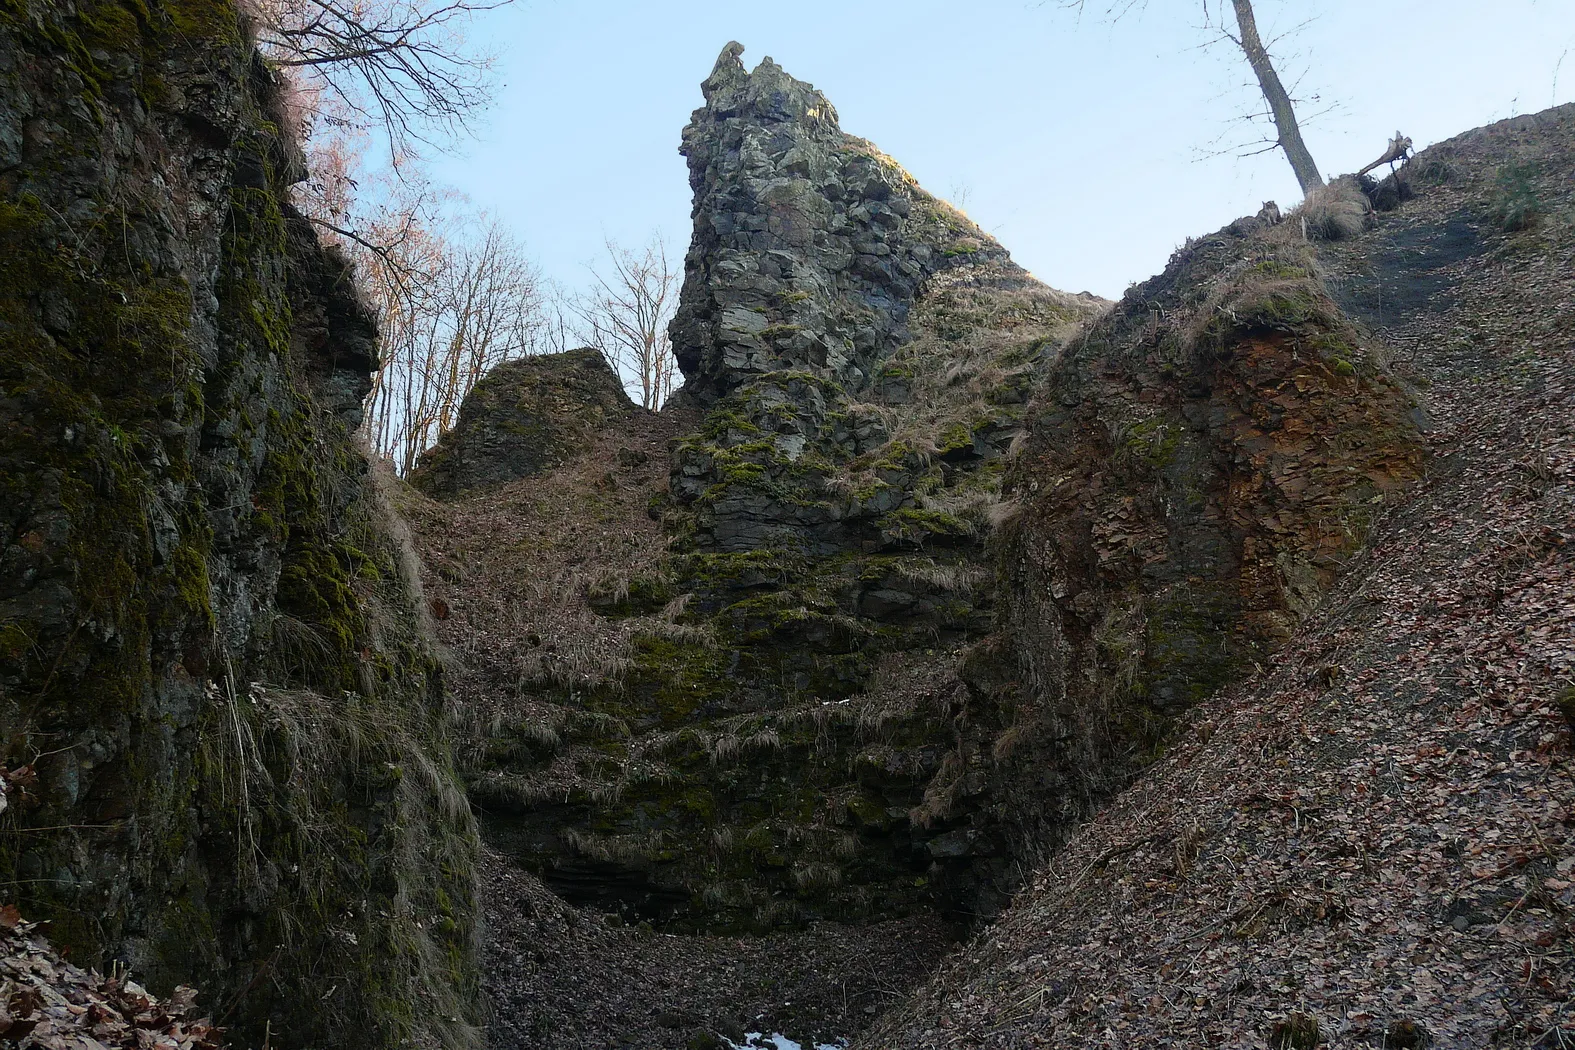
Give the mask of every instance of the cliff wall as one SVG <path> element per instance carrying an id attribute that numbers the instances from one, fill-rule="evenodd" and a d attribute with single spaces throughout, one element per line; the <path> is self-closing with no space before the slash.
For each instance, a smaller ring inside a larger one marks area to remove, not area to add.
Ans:
<path id="1" fill-rule="evenodd" d="M 986 692 L 1012 682 L 1022 700 L 1001 782 L 1008 793 L 1036 783 L 1044 802 L 1014 806 L 1046 822 L 1039 840 L 1049 846 L 1163 750 L 1176 718 L 1220 688 L 1266 665 L 1322 600 L 1383 509 L 1396 501 L 1423 472 L 1423 419 L 1416 393 L 1395 377 L 1380 339 L 1352 323 L 1331 298 L 1298 222 L 1269 227 L 1245 220 L 1179 248 L 1162 274 L 1134 288 L 1055 362 L 1030 407 L 1028 434 L 1008 473 L 998 561 L 1004 597 L 999 637 L 981 652 L 1007 656 L 983 676 Z"/>
<path id="2" fill-rule="evenodd" d="M 1010 444 L 1020 430 L 1028 391 L 1069 334 L 1104 303 L 1043 287 L 959 211 L 932 197 L 869 143 L 843 133 L 825 97 L 767 60 L 746 73 L 730 45 L 703 87 L 706 98 L 682 136 L 696 194 L 695 231 L 672 337 L 687 383 L 661 417 L 609 416 L 581 458 L 524 480 L 414 511 L 435 571 L 430 587 L 455 612 L 439 629 L 467 657 L 466 688 L 487 718 L 469 777 L 488 838 L 574 900 L 682 926 L 762 929 L 823 919 L 870 919 L 936 906 L 961 917 L 992 913 L 1010 889 L 1012 853 L 998 812 L 985 812 L 981 783 L 953 784 L 960 711 L 957 654 L 992 626 L 993 575 L 986 543 Z M 535 390 L 558 367 L 508 374 L 498 404 L 542 404 L 571 392 Z M 510 412 L 485 410 L 478 396 L 470 426 L 499 431 Z M 1001 714 L 976 712 L 975 720 L 998 728 Z M 944 765 L 945 794 L 929 791 Z"/>
<path id="3" fill-rule="evenodd" d="M 767 59 L 747 73 L 729 44 L 682 139 L 696 196 L 695 228 L 673 340 L 687 380 L 675 410 L 701 418 L 672 442 L 667 487 L 649 489 L 663 540 L 585 588 L 585 615 L 567 635 L 541 610 L 524 633 L 559 651 L 595 635 L 605 647 L 569 675 L 531 672 L 491 687 L 547 707 L 500 706 L 470 777 L 491 839 L 572 898 L 690 925 L 767 927 L 824 918 L 865 919 L 932 907 L 969 919 L 994 915 L 1014 887 L 1022 859 L 1041 855 L 1160 752 L 1177 715 L 1268 657 L 1319 600 L 1383 503 L 1421 471 L 1415 400 L 1391 374 L 1376 342 L 1348 321 L 1325 292 L 1306 244 L 1290 228 L 1241 223 L 1183 248 L 1165 271 L 1116 305 L 1043 287 L 961 213 L 924 192 L 895 162 L 842 131 L 826 98 Z M 506 488 L 488 506 L 494 513 L 518 496 Z"/>
<path id="4" fill-rule="evenodd" d="M 30 917 L 53 920 L 52 939 L 84 966 L 126 965 L 155 990 L 200 982 L 212 1012 L 244 1040 L 339 1046 L 466 1045 L 474 1039 L 472 825 L 442 738 L 440 675 L 423 628 L 419 580 L 374 476 L 351 437 L 377 356 L 375 325 L 355 295 L 348 266 L 289 205 L 288 186 L 301 177 L 273 76 L 249 44 L 236 6 L 218 0 L 7 2 L 0 6 L 0 732 L 10 791 L 0 827 L 0 879 Z"/>

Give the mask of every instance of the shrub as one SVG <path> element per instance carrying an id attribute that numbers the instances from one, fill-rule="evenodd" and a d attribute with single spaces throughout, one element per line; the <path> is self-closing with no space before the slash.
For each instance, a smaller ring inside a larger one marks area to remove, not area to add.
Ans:
<path id="1" fill-rule="evenodd" d="M 1534 226 L 1544 210 L 1533 186 L 1534 168 L 1527 164 L 1509 164 L 1499 168 L 1495 178 L 1493 194 L 1490 207 L 1490 218 L 1502 231 L 1510 233 L 1525 230 Z"/>

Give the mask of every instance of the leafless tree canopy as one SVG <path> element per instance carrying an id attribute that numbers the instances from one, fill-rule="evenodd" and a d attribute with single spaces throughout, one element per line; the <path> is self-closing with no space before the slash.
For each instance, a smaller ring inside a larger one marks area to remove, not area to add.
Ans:
<path id="1" fill-rule="evenodd" d="M 277 66 L 294 73 L 303 86 L 331 99 L 334 105 L 319 110 L 347 123 L 384 132 L 395 157 L 406 153 L 414 142 L 429 143 L 463 128 L 469 115 L 489 101 L 491 57 L 468 42 L 464 33 L 474 15 L 506 5 L 513 0 L 249 0 L 259 46 Z"/>
<path id="2" fill-rule="evenodd" d="M 1228 41 L 1241 51 L 1253 71 L 1275 129 L 1275 136 L 1270 148 L 1282 148 L 1305 194 L 1324 185 L 1324 180 L 1302 137 L 1292 98 L 1280 79 L 1266 45 L 1260 35 L 1251 0 L 1229 0 L 1234 20 L 1234 32 L 1224 12 L 1226 0 L 1200 0 L 1204 23 L 1220 39 Z M 1147 0 L 1110 0 L 1101 12 L 1104 18 L 1116 20 L 1147 7 Z M 1060 0 L 1060 6 L 1082 14 L 1086 8 L 1085 0 Z"/>
<path id="3" fill-rule="evenodd" d="M 640 250 L 631 250 L 607 241 L 607 266 L 595 272 L 595 285 L 589 293 L 570 300 L 577 323 L 574 330 L 580 341 L 598 348 L 645 408 L 658 410 L 671 392 L 677 371 L 668 336 L 668 326 L 677 304 L 680 276 L 673 268 L 659 239 L 654 239 Z"/>
<path id="4" fill-rule="evenodd" d="M 418 146 L 456 133 L 490 95 L 490 59 L 465 40 L 472 16 L 509 4 L 512 0 L 247 0 L 260 47 L 287 80 L 286 118 L 307 141 L 309 178 L 296 191 L 297 204 L 325 237 L 341 245 L 355 260 L 360 284 L 379 316 L 383 353 L 363 424 L 370 447 L 403 474 L 456 421 L 460 403 L 486 371 L 511 357 L 588 345 L 597 347 L 645 407 L 658 408 L 671 389 L 676 369 L 666 338 L 679 282 L 659 242 L 635 252 L 608 243 L 608 264 L 595 272 L 592 290 L 580 295 L 551 294 L 519 244 L 496 221 L 470 216 L 423 184 Z M 366 148 L 381 139 L 393 164 L 375 173 L 363 162 Z"/>
<path id="5" fill-rule="evenodd" d="M 543 283 L 518 242 L 497 222 L 483 218 L 444 224 L 453 233 L 447 238 L 433 234 L 425 218 L 394 214 L 388 220 L 406 228 L 391 253 L 352 245 L 367 293 L 380 317 L 383 357 L 367 407 L 365 427 L 369 445 L 401 474 L 409 472 L 422 452 L 455 423 L 460 404 L 480 377 L 500 362 L 546 349 Z"/>

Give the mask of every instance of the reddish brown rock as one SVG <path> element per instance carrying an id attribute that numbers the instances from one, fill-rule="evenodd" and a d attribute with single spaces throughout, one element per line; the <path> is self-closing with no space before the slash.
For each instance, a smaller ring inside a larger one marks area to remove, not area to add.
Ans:
<path id="1" fill-rule="evenodd" d="M 1346 320 L 1313 274 L 1307 249 L 1283 230 L 1241 238 L 1223 233 L 1183 247 L 1162 275 L 1136 288 L 1058 361 L 1031 412 L 1030 436 L 1010 475 L 1019 507 L 1002 545 L 1008 603 L 1005 627 L 1015 635 L 1027 701 L 1049 728 L 1081 788 L 1099 792 L 1156 742 L 1166 721 L 1271 653 L 1321 598 L 1388 498 L 1421 473 L 1420 417 L 1411 394 L 1390 374 L 1377 343 Z"/>

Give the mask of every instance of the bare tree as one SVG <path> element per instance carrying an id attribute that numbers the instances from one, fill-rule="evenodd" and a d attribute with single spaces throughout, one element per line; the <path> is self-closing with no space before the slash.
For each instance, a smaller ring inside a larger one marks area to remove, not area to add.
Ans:
<path id="1" fill-rule="evenodd" d="M 1324 181 L 1302 137 L 1292 98 L 1281 81 L 1259 32 L 1251 0 L 1230 0 L 1235 26 L 1234 32 L 1225 16 L 1222 0 L 1201 0 L 1205 23 L 1222 38 L 1239 48 L 1253 71 L 1276 131 L 1274 146 L 1283 150 L 1296 176 L 1304 194 L 1324 185 Z M 1104 11 L 1105 17 L 1117 20 L 1136 9 L 1141 10 L 1147 6 L 1147 0 L 1113 0 Z M 1061 6 L 1083 12 L 1086 0 L 1061 0 Z"/>
<path id="2" fill-rule="evenodd" d="M 1233 37 L 1223 26 L 1222 32 L 1240 47 L 1252 68 L 1271 113 L 1278 135 L 1278 145 L 1283 149 L 1304 194 L 1324 185 L 1324 181 L 1302 137 L 1291 99 L 1282 84 L 1259 34 L 1253 9 L 1250 0 L 1232 0 L 1238 31 Z"/>
<path id="3" fill-rule="evenodd" d="M 330 121 L 383 132 L 396 163 L 416 143 L 430 143 L 464 128 L 470 114 L 485 105 L 492 95 L 491 56 L 468 42 L 464 33 L 474 15 L 507 5 L 513 0 L 250 0 L 249 6 L 260 48 L 275 65 L 293 76 L 301 86 L 332 102 Z"/>
<path id="4" fill-rule="evenodd" d="M 543 281 L 517 241 L 496 221 L 481 217 L 466 222 L 452 217 L 411 216 L 396 210 L 383 221 L 403 228 L 393 252 L 374 252 L 358 244 L 350 245 L 368 295 L 379 316 L 383 353 L 364 419 L 368 443 L 402 475 L 412 469 L 420 455 L 457 421 L 459 407 L 476 382 L 491 368 L 504 361 L 545 349 Z M 446 238 L 431 232 L 437 222 L 456 233 Z"/>
<path id="5" fill-rule="evenodd" d="M 296 204 L 326 240 L 339 244 L 355 261 L 359 284 L 379 317 L 381 358 L 363 420 L 368 443 L 402 474 L 411 470 L 420 454 L 454 423 L 463 398 L 486 371 L 503 360 L 541 349 L 543 285 L 519 244 L 496 221 L 464 214 L 449 194 L 432 190 L 422 179 L 419 148 L 462 131 L 469 116 L 491 99 L 491 58 L 465 39 L 472 16 L 504 6 L 513 0 L 244 0 L 261 49 L 282 76 L 282 118 L 305 143 L 307 177 L 294 191 Z M 381 139 L 391 162 L 374 170 L 364 162 L 367 148 Z"/>
<path id="6" fill-rule="evenodd" d="M 609 268 L 593 271 L 595 284 L 589 293 L 572 299 L 570 305 L 579 322 L 575 327 L 578 338 L 599 350 L 645 408 L 658 410 L 671 392 L 677 371 L 668 336 L 668 326 L 676 307 L 680 277 L 671 266 L 660 238 L 654 238 L 640 250 L 625 249 L 610 240 L 606 242 Z"/>

